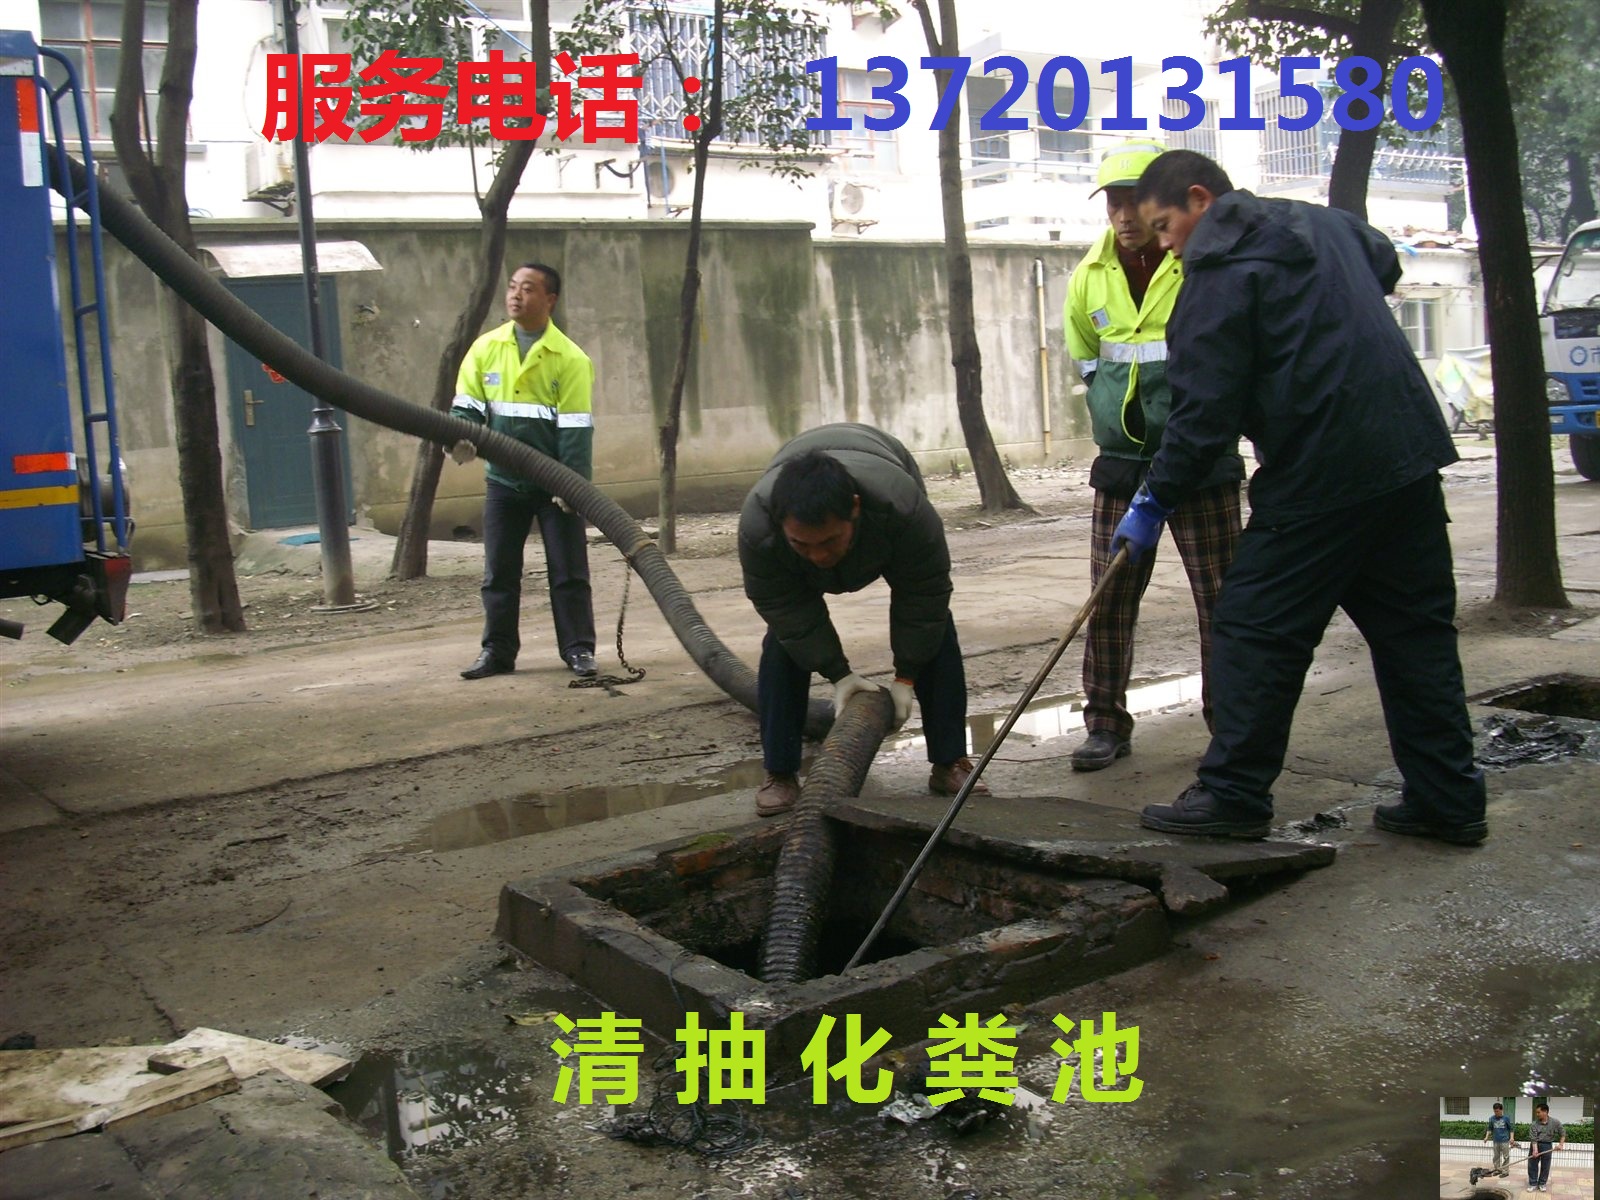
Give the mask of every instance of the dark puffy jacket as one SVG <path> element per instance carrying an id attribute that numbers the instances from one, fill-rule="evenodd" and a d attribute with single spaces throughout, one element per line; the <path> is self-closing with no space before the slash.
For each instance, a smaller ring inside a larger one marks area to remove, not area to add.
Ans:
<path id="1" fill-rule="evenodd" d="M 951 593 L 950 558 L 942 524 L 930 502 L 918 467 L 907 449 L 894 437 L 867 425 L 842 423 L 818 427 L 791 440 L 778 453 L 743 503 L 738 540 L 746 594 L 795 663 L 836 682 L 851 671 L 822 596 L 857 591 L 883 577 L 890 589 L 890 638 L 896 675 L 912 678 L 936 655 L 944 636 Z M 852 547 L 834 569 L 819 569 L 794 552 L 770 514 L 770 495 L 779 470 L 788 460 L 815 449 L 842 463 L 855 483 L 862 507 Z"/>
<path id="2" fill-rule="evenodd" d="M 1185 282 L 1167 330 L 1173 409 L 1146 482 L 1157 499 L 1171 506 L 1201 483 L 1214 461 L 1242 434 L 1252 442 L 1260 465 L 1249 486 L 1253 523 L 1283 523 L 1343 508 L 1395 490 L 1458 459 L 1436 399 L 1384 298 L 1401 277 L 1397 257 L 1388 237 L 1346 212 L 1298 201 L 1262 199 L 1240 189 L 1219 197 L 1195 226 L 1183 251 Z"/>

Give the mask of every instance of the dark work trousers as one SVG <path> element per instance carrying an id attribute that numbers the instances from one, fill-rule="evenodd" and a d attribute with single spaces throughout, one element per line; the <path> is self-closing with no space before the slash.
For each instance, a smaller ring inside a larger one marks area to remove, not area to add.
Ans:
<path id="1" fill-rule="evenodd" d="M 525 543 L 537 517 L 545 552 L 549 593 L 559 655 L 564 664 L 578 651 L 593 653 L 596 646 L 584 520 L 579 515 L 564 513 L 545 492 L 526 494 L 489 479 L 484 508 L 485 573 L 481 593 L 485 616 L 482 646 L 502 662 L 514 664 L 520 649 L 519 614 Z"/>
<path id="2" fill-rule="evenodd" d="M 1541 1141 L 1533 1144 L 1527 1161 L 1529 1181 L 1530 1186 L 1548 1184 L 1550 1169 L 1553 1158 L 1553 1142 Z"/>
<path id="3" fill-rule="evenodd" d="M 1200 783 L 1240 816 L 1270 816 L 1272 785 L 1282 769 L 1293 716 L 1312 657 L 1337 607 L 1345 610 L 1368 644 L 1392 753 L 1403 780 L 1402 799 L 1427 819 L 1451 826 L 1485 818 L 1484 776 L 1475 766 L 1454 620 L 1455 592 L 1445 506 L 1438 475 L 1432 474 L 1385 495 L 1319 516 L 1276 527 L 1252 521 L 1243 534 L 1213 617 L 1211 679 L 1215 707 L 1213 738 L 1197 772 Z"/>
<path id="4" fill-rule="evenodd" d="M 1135 721 L 1125 706 L 1133 662 L 1134 633 L 1140 604 L 1152 574 L 1157 552 L 1154 548 L 1135 562 L 1126 564 L 1108 586 L 1087 622 L 1083 664 L 1086 731 L 1107 731 L 1122 739 L 1130 738 Z M 1241 524 L 1240 485 L 1235 482 L 1203 489 L 1181 503 L 1166 522 L 1188 576 L 1196 607 L 1202 678 L 1202 714 L 1209 729 L 1213 723 L 1209 675 L 1212 617 L 1226 570 L 1236 550 Z M 1110 547 L 1115 530 L 1130 503 L 1098 489 L 1095 493 L 1091 532 L 1091 583 L 1097 585 L 1113 558 Z"/>
<path id="5" fill-rule="evenodd" d="M 759 720 L 765 770 L 777 774 L 795 774 L 801 764 L 802 740 L 812 673 L 797 665 L 770 630 L 764 638 L 758 673 Z M 967 754 L 966 715 L 966 688 L 963 661 L 952 616 L 947 619 L 946 634 L 934 659 L 919 672 L 913 686 L 920 710 L 928 760 L 935 765 L 948 765 Z"/>

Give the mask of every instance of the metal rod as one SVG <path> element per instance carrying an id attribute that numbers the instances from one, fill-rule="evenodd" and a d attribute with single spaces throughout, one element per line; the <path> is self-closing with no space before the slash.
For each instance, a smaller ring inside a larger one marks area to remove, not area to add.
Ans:
<path id="1" fill-rule="evenodd" d="M 334 409 L 320 398 L 314 398 L 309 433 L 320 547 L 325 609 L 346 609 L 356 607 L 345 498 L 341 429 L 334 418 Z M 296 199 L 311 353 L 326 362 L 320 296 L 320 284 L 310 183 L 307 139 L 314 131 L 302 128 L 293 142 Z M 293 62 L 298 60 L 297 0 L 282 0 L 285 50 Z"/>
<path id="2" fill-rule="evenodd" d="M 1035 259 L 1033 263 L 1038 331 L 1038 349 L 1043 457 L 1047 466 L 1052 452 L 1052 437 L 1049 380 L 1048 329 L 1046 321 L 1044 263 L 1042 259 Z"/>
<path id="3" fill-rule="evenodd" d="M 1113 558 L 1086 601 L 1014 706 L 934 830 L 876 923 L 845 967 L 846 972 L 859 964 L 898 909 L 933 851 L 951 826 L 989 762 L 1046 679 L 1073 638 L 1092 612 L 1109 583 L 1128 559 L 1128 552 L 1125 546 Z"/>

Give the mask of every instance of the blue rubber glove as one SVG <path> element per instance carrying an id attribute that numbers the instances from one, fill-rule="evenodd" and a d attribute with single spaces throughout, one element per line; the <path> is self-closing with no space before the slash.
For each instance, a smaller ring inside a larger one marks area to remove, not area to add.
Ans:
<path id="1" fill-rule="evenodd" d="M 1163 505 L 1151 494 L 1146 486 L 1141 485 L 1132 500 L 1127 511 L 1114 532 L 1111 544 L 1113 557 L 1123 545 L 1127 545 L 1130 562 L 1136 562 L 1155 547 L 1160 538 L 1166 520 L 1173 510 Z"/>

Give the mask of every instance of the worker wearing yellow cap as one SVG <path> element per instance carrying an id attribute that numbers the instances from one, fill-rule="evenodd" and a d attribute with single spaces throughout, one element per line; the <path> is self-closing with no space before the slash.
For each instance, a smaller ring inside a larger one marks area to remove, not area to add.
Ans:
<path id="1" fill-rule="evenodd" d="M 1163 250 L 1133 201 L 1134 186 L 1145 169 L 1165 148 L 1153 143 L 1127 143 L 1105 153 L 1100 164 L 1095 195 L 1103 191 L 1110 224 L 1071 276 L 1063 314 L 1067 346 L 1085 382 L 1094 439 L 1099 450 L 1089 477 L 1095 492 L 1092 524 L 1091 579 L 1097 584 L 1110 563 L 1112 537 L 1156 453 L 1170 409 L 1171 394 L 1166 381 L 1166 325 L 1181 286 L 1180 260 Z M 1126 705 L 1139 603 L 1152 575 L 1154 551 L 1120 569 L 1088 621 L 1083 672 L 1087 737 L 1070 758 L 1075 771 L 1099 770 L 1130 753 L 1133 719 Z M 1208 659 L 1212 610 L 1239 536 L 1242 460 L 1236 452 L 1221 456 L 1205 482 L 1167 521 L 1190 581 L 1198 616 L 1202 672 Z M 1203 712 L 1209 729 L 1211 716 L 1209 694 L 1203 681 Z"/>

